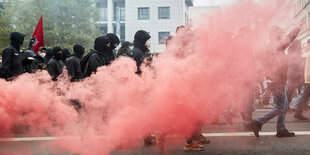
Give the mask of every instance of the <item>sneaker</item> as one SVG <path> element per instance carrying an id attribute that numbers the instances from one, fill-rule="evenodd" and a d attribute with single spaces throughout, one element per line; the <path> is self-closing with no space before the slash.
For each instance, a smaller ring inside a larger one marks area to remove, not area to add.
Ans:
<path id="1" fill-rule="evenodd" d="M 302 113 L 299 112 L 294 114 L 294 118 L 298 119 L 299 120 L 310 120 L 308 118 L 304 117 Z"/>
<path id="2" fill-rule="evenodd" d="M 192 143 L 188 144 L 190 143 L 185 143 L 184 147 L 183 148 L 184 151 L 203 151 L 204 150 L 204 146 L 200 144 L 198 144 L 200 143 L 196 141 L 192 141 Z"/>
<path id="3" fill-rule="evenodd" d="M 252 123 L 251 127 L 252 125 L 252 130 L 254 134 L 258 139 L 259 137 L 259 131 L 261 130 L 262 126 L 262 124 L 253 119 L 251 125 Z"/>
<path id="4" fill-rule="evenodd" d="M 272 109 L 276 108 L 272 105 L 268 104 L 269 105 L 264 105 L 264 109 Z"/>
<path id="5" fill-rule="evenodd" d="M 156 138 L 153 136 L 149 136 L 145 138 L 144 137 L 144 142 L 146 146 L 155 145 L 156 143 Z"/>
<path id="6" fill-rule="evenodd" d="M 294 137 L 295 135 L 295 133 L 294 132 L 290 132 L 286 129 L 283 130 L 278 132 L 277 131 L 276 137 Z"/>
<path id="7" fill-rule="evenodd" d="M 198 138 L 199 143 L 204 144 L 209 144 L 210 142 L 210 140 L 209 140 L 201 134 L 200 134 Z"/>

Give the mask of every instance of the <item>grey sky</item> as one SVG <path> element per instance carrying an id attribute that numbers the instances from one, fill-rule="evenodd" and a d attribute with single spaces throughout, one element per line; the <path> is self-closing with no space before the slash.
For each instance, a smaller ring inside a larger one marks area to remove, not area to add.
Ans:
<path id="1" fill-rule="evenodd" d="M 206 6 L 219 5 L 228 4 L 232 2 L 234 0 L 194 0 L 194 6 Z"/>

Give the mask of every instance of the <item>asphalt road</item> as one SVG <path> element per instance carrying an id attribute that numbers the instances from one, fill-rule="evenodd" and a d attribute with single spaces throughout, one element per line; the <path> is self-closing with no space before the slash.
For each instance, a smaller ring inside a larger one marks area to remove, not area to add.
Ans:
<path id="1" fill-rule="evenodd" d="M 261 134 L 263 135 L 259 138 L 255 138 L 251 132 L 243 131 L 243 128 L 240 117 L 233 120 L 234 125 L 230 126 L 224 123 L 223 119 L 221 118 L 222 123 L 219 125 L 212 125 L 205 129 L 203 129 L 203 133 L 211 140 L 211 144 L 205 145 L 205 150 L 198 152 L 185 152 L 182 150 L 184 143 L 183 144 L 184 137 L 169 136 L 167 139 L 167 146 L 165 151 L 158 150 L 155 146 L 149 147 L 144 146 L 140 148 L 136 148 L 128 150 L 116 150 L 110 153 L 113 155 L 133 155 L 166 154 L 189 155 L 218 154 L 222 155 L 247 154 L 255 154 L 259 155 L 264 154 L 270 154 L 289 155 L 294 154 L 299 155 L 310 154 L 310 121 L 299 121 L 293 118 L 293 113 L 288 111 L 287 118 L 287 127 L 289 130 L 296 131 L 297 135 L 296 137 L 288 138 L 277 138 L 275 135 L 276 118 L 264 125 Z M 58 151 L 52 153 L 51 149 L 46 144 L 53 142 L 51 141 L 29 141 L 25 142 L 0 142 L 0 155 L 5 154 L 22 154 L 45 155 L 71 155 L 71 153 L 65 150 L 58 149 Z M 255 118 L 267 112 L 261 109 L 253 113 Z M 310 118 L 310 111 L 306 111 L 304 115 Z M 177 141 L 183 142 L 176 145 L 171 143 Z M 31 153 L 26 151 L 31 150 Z"/>

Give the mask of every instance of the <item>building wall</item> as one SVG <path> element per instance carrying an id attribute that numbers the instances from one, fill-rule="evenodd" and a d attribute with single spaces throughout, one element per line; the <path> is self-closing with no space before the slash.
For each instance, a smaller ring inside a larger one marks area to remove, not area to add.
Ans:
<path id="1" fill-rule="evenodd" d="M 133 41 L 134 39 L 135 32 L 139 30 L 144 30 L 150 33 L 151 37 L 151 52 L 162 52 L 165 48 L 165 44 L 159 44 L 159 32 L 170 32 L 170 35 L 175 35 L 175 31 L 177 26 L 185 24 L 189 19 L 189 10 L 187 4 L 191 4 L 192 0 L 125 0 L 125 21 L 120 21 L 120 25 L 125 28 L 125 38 L 124 40 L 129 41 Z M 113 9 L 114 2 L 121 1 L 123 0 L 97 0 L 97 2 L 102 2 L 103 6 L 96 6 L 100 7 L 101 19 L 98 23 L 102 24 L 102 30 L 106 30 L 105 34 L 110 33 L 115 33 L 116 26 L 116 22 L 114 19 L 114 15 L 115 13 Z M 150 10 L 149 13 L 150 18 L 147 20 L 138 20 L 138 7 L 149 7 Z M 170 19 L 158 19 L 158 7 L 170 7 Z"/>
<path id="2" fill-rule="evenodd" d="M 201 22 L 205 22 L 205 20 L 208 20 L 211 25 L 212 23 L 213 15 L 221 11 L 221 7 L 219 6 L 201 6 L 199 7 L 190 7 L 189 12 L 189 17 L 194 27 L 197 25 L 201 24 Z M 204 20 L 199 20 L 202 19 Z"/>
<path id="3" fill-rule="evenodd" d="M 302 27 L 301 31 L 298 37 L 298 39 L 300 39 L 304 44 L 309 38 L 310 40 L 310 0 L 292 0 L 293 12 L 293 16 L 294 16 L 293 20 L 299 21 L 303 21 L 305 23 Z"/>
<path id="4" fill-rule="evenodd" d="M 126 39 L 132 42 L 136 31 L 141 30 L 141 29 L 149 32 L 152 37 L 151 40 L 151 52 L 162 52 L 165 48 L 164 44 L 159 44 L 158 32 L 170 32 L 170 35 L 175 35 L 175 30 L 177 26 L 185 23 L 184 8 L 185 4 L 183 0 L 155 0 L 157 1 L 151 0 L 127 0 L 126 3 Z M 138 7 L 150 7 L 150 20 L 138 20 Z M 158 7 L 170 7 L 170 19 L 158 19 Z"/>

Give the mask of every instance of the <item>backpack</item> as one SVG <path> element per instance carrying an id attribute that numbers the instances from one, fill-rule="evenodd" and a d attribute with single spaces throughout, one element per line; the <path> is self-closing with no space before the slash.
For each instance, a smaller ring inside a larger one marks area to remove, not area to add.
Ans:
<path id="1" fill-rule="evenodd" d="M 81 61 L 81 70 L 84 75 L 84 77 L 89 77 L 91 75 L 92 71 L 89 67 L 89 62 L 90 56 L 98 52 L 96 51 L 92 50 L 94 51 L 92 51 L 84 57 Z M 104 63 L 104 65 L 108 65 L 106 63 L 106 61 L 104 57 L 102 60 Z"/>
<path id="2" fill-rule="evenodd" d="M 93 53 L 94 53 L 96 52 L 92 50 L 92 51 L 82 58 L 81 63 L 80 61 L 81 68 L 81 72 L 84 73 L 86 72 L 87 64 L 90 57 Z"/>

